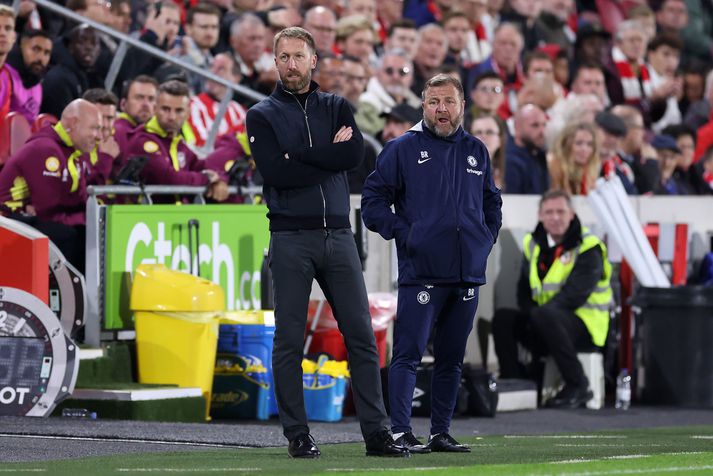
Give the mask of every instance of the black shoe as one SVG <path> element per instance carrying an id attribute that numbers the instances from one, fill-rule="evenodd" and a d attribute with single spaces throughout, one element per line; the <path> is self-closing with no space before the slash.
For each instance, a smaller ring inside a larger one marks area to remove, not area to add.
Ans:
<path id="1" fill-rule="evenodd" d="M 472 451 L 467 446 L 459 443 L 446 432 L 430 436 L 427 446 L 432 452 L 455 452 L 466 453 Z"/>
<path id="2" fill-rule="evenodd" d="M 593 392 L 589 389 L 588 384 L 586 384 L 579 386 L 573 386 L 566 383 L 560 392 L 547 403 L 546 407 L 551 408 L 569 408 L 571 409 L 578 408 L 585 405 L 593 396 Z"/>
<path id="3" fill-rule="evenodd" d="M 410 457 L 411 455 L 409 451 L 406 447 L 396 444 L 388 430 L 380 430 L 367 438 L 365 442 L 367 456 L 398 457 Z"/>
<path id="4" fill-rule="evenodd" d="M 293 458 L 320 458 L 321 453 L 314 440 L 311 435 L 306 433 L 298 436 L 289 442 L 288 451 L 289 456 Z"/>
<path id="5" fill-rule="evenodd" d="M 420 454 L 430 453 L 432 451 L 427 446 L 423 444 L 414 436 L 412 432 L 406 432 L 397 439 L 395 441 L 396 444 L 407 448 L 411 453 Z"/>

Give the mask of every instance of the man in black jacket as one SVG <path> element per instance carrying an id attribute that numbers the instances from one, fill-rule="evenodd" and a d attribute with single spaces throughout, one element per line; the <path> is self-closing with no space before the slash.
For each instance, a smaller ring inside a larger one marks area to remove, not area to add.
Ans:
<path id="1" fill-rule="evenodd" d="M 552 355 L 565 381 L 563 389 L 547 404 L 552 408 L 577 408 L 593 397 L 588 380 L 577 357 L 577 351 L 591 351 L 593 347 L 603 347 L 607 336 L 612 292 L 610 284 L 611 266 L 607 259 L 606 247 L 599 239 L 581 225 L 572 207 L 569 196 L 564 191 L 556 190 L 544 193 L 539 206 L 539 222 L 533 233 L 526 235 L 523 244 L 524 257 L 517 293 L 519 309 L 498 309 L 493 319 L 493 336 L 500 369 L 500 378 L 527 378 L 529 374 L 518 360 L 517 342 L 521 343 L 532 352 L 535 358 L 547 354 Z"/>
<path id="2" fill-rule="evenodd" d="M 409 456 L 408 449 L 395 444 L 387 428 L 387 416 L 383 405 L 377 353 L 360 262 L 349 222 L 349 192 L 346 172 L 356 166 L 364 156 L 363 139 L 355 123 L 348 103 L 342 97 L 320 92 L 310 77 L 317 61 L 314 39 L 305 29 L 291 26 L 275 35 L 273 52 L 280 79 L 272 95 L 249 110 L 246 122 L 250 145 L 258 168 L 264 179 L 264 195 L 268 204 L 271 235 L 270 257 L 275 299 L 276 327 L 273 356 L 274 380 L 280 418 L 284 434 L 289 441 L 288 452 L 291 457 L 317 458 L 320 452 L 309 432 L 303 397 L 301 363 L 308 304 L 313 280 L 317 280 L 333 310 L 347 347 L 356 406 L 366 444 L 367 456 Z"/>

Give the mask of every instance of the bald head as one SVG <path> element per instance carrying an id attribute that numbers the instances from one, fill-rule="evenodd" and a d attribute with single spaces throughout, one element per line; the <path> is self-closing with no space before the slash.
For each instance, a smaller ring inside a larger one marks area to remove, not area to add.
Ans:
<path id="1" fill-rule="evenodd" d="M 88 153 L 95 147 L 100 138 L 101 126 L 101 115 L 97 106 L 83 99 L 76 99 L 68 104 L 63 111 L 61 117 L 60 122 L 69 135 L 75 147 L 83 152 Z"/>
<path id="2" fill-rule="evenodd" d="M 514 118 L 515 138 L 515 142 L 522 147 L 544 149 L 545 145 L 545 137 L 546 115 L 540 107 L 532 104 L 526 104 L 517 111 Z"/>

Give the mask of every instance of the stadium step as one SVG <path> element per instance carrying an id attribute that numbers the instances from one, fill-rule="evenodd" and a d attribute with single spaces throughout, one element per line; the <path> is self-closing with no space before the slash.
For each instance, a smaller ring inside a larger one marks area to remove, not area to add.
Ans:
<path id="1" fill-rule="evenodd" d="M 537 386 L 534 381 L 519 379 L 498 379 L 497 383 L 499 392 L 497 411 L 498 413 L 503 412 L 523 410 L 531 410 L 537 408 L 538 394 Z"/>

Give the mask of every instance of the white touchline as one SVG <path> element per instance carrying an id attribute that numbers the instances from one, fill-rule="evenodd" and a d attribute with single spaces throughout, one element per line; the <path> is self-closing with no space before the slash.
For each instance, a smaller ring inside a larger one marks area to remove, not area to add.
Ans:
<path id="1" fill-rule="evenodd" d="M 121 472 L 156 472 L 165 473 L 169 472 L 174 473 L 209 472 L 216 472 L 220 473 L 231 472 L 251 472 L 262 471 L 264 468 L 244 468 L 240 467 L 232 468 L 226 468 L 117 468 L 116 471 Z"/>
<path id="2" fill-rule="evenodd" d="M 592 471 L 571 473 L 561 472 L 552 474 L 532 473 L 526 476 L 598 476 L 619 475 L 642 474 L 653 474 L 697 471 L 708 471 L 713 469 L 713 465 L 707 465 L 703 466 L 669 467 L 661 467 L 646 469 L 628 469 L 614 470 Z"/>
<path id="3" fill-rule="evenodd" d="M 12 473 L 19 472 L 46 472 L 47 470 L 43 468 L 36 468 L 16 469 L 8 469 L 2 468 L 1 470 L 0 468 L 0 472 L 14 472 Z"/>
<path id="4" fill-rule="evenodd" d="M 30 435 L 6 433 L 0 433 L 0 437 L 38 439 L 70 440 L 85 441 L 109 442 L 137 443 L 166 445 L 189 446 L 214 447 L 244 449 L 248 449 L 252 447 L 225 444 L 209 443 L 179 441 L 157 440 L 137 439 L 106 437 L 91 437 L 69 436 L 41 435 Z"/>
<path id="5" fill-rule="evenodd" d="M 532 438 L 555 439 L 625 439 L 629 437 L 623 435 L 504 435 L 504 438 Z"/>
<path id="6" fill-rule="evenodd" d="M 393 471 L 401 473 L 411 471 L 422 471 L 441 470 L 445 470 L 450 468 L 448 467 L 416 467 L 412 468 L 370 468 L 366 469 L 344 468 L 329 468 L 324 471 L 331 472 L 380 472 Z"/>

